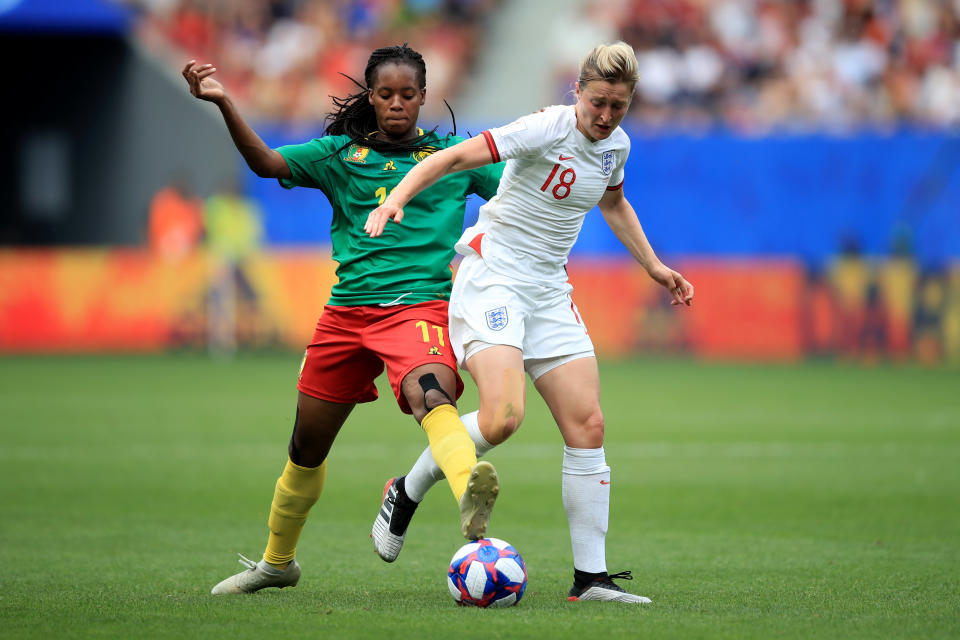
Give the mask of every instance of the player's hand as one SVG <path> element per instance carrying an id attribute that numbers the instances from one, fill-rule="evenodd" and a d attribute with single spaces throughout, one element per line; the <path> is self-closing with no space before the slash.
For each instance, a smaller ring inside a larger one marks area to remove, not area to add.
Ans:
<path id="1" fill-rule="evenodd" d="M 226 97 L 226 92 L 222 84 L 212 78 L 212 74 L 216 72 L 216 68 L 211 64 L 198 65 L 195 60 L 190 60 L 181 72 L 188 84 L 191 94 L 198 99 L 218 103 Z"/>
<path id="2" fill-rule="evenodd" d="M 692 284 L 683 278 L 681 274 L 669 268 L 661 263 L 654 267 L 649 271 L 649 275 L 657 282 L 669 290 L 671 297 L 671 305 L 677 305 L 684 304 L 687 306 L 691 306 L 694 295 L 694 288 Z"/>
<path id="3" fill-rule="evenodd" d="M 397 223 L 401 222 L 404 215 L 403 208 L 386 202 L 370 213 L 364 227 L 364 231 L 371 237 L 377 237 L 382 234 L 387 223 L 391 220 Z"/>

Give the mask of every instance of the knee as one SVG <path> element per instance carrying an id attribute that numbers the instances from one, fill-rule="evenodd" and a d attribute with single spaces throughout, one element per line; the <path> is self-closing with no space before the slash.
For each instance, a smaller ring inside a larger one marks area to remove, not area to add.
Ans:
<path id="1" fill-rule="evenodd" d="M 517 431 L 524 417 L 524 409 L 519 407 L 508 406 L 493 414 L 487 415 L 481 410 L 478 416 L 479 427 L 482 435 L 492 445 L 499 445 Z"/>
<path id="2" fill-rule="evenodd" d="M 569 432 L 566 444 L 572 447 L 590 449 L 599 448 L 603 446 L 605 425 L 604 417 L 599 406 L 577 422 Z"/>
<path id="3" fill-rule="evenodd" d="M 405 377 L 401 384 L 401 390 L 416 420 L 419 424 L 429 412 L 442 405 L 448 404 L 456 408 L 456 402 L 454 398 L 456 393 L 456 379 L 452 372 L 447 376 L 447 371 L 442 371 L 439 379 L 435 372 L 422 369 L 416 369 Z"/>
<path id="4" fill-rule="evenodd" d="M 290 440 L 288 444 L 288 456 L 293 463 L 299 466 L 311 468 L 320 466 L 325 460 L 331 447 L 333 438 L 323 427 L 319 421 L 311 421 L 309 417 L 305 418 L 298 410 Z"/>

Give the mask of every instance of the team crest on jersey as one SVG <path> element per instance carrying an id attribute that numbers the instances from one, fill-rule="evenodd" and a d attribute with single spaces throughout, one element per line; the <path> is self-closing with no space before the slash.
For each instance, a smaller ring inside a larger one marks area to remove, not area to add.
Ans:
<path id="1" fill-rule="evenodd" d="M 614 163 L 614 151 L 606 151 L 602 153 L 601 160 L 601 171 L 604 176 L 609 176 L 612 172 L 613 167 Z"/>
<path id="2" fill-rule="evenodd" d="M 418 151 L 412 153 L 413 159 L 418 163 L 436 151 L 435 149 L 426 149 Z"/>
<path id="3" fill-rule="evenodd" d="M 486 323 L 489 328 L 494 331 L 499 331 L 506 327 L 508 323 L 508 315 L 506 307 L 502 306 L 497 308 L 486 311 L 485 316 Z"/>
<path id="4" fill-rule="evenodd" d="M 366 163 L 366 158 L 369 152 L 369 148 L 352 144 L 344 160 L 356 163 Z"/>

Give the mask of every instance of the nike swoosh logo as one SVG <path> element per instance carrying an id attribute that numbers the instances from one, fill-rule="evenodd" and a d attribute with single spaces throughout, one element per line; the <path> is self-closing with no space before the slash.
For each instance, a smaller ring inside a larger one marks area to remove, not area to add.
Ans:
<path id="1" fill-rule="evenodd" d="M 600 483 L 603 485 L 609 485 L 610 483 L 610 481 L 606 481 L 600 480 Z"/>
<path id="2" fill-rule="evenodd" d="M 559 155 L 559 160 L 562 161 L 573 159 L 576 157 L 574 156 L 566 156 L 566 157 L 562 154 Z"/>

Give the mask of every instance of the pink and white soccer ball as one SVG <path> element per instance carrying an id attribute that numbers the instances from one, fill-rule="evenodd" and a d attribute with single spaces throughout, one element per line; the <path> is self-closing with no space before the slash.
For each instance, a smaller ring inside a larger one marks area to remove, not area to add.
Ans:
<path id="1" fill-rule="evenodd" d="M 462 606 L 497 607 L 514 605 L 521 599 L 527 584 L 527 573 L 522 557 L 508 542 L 495 538 L 485 538 L 464 545 L 454 555 L 448 568 L 448 586 L 452 596 Z"/>

